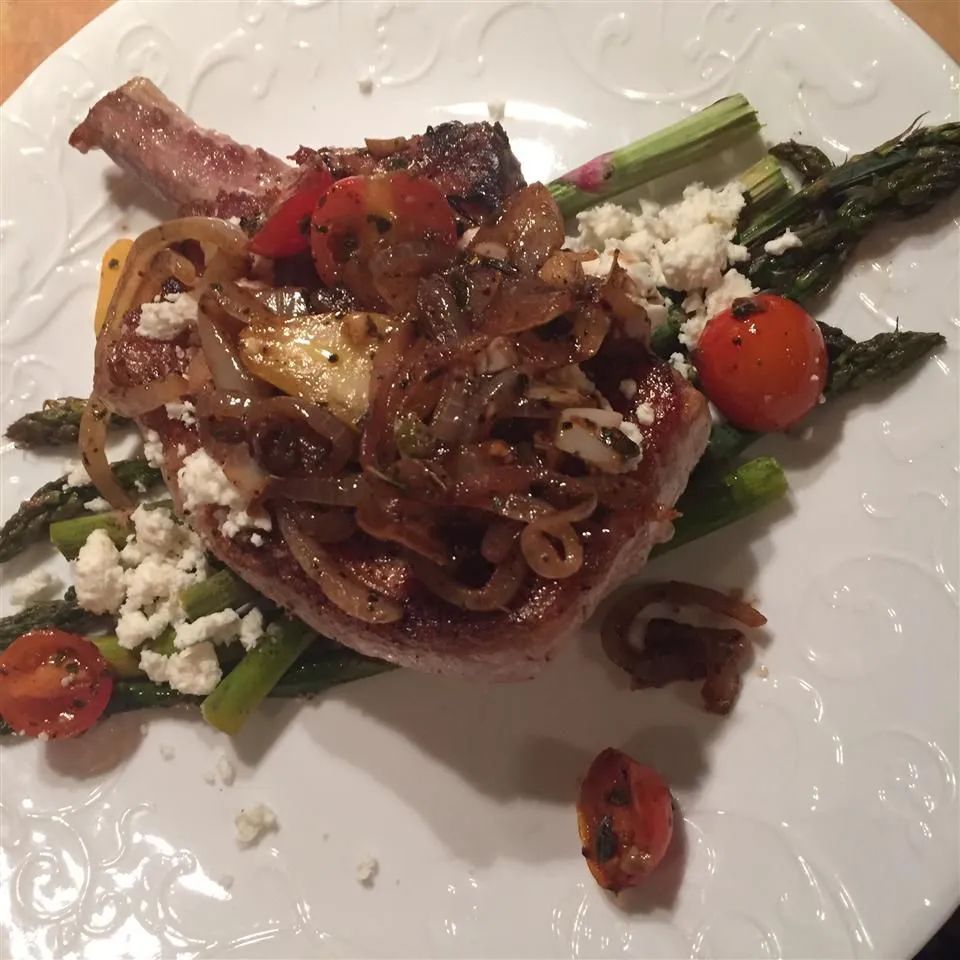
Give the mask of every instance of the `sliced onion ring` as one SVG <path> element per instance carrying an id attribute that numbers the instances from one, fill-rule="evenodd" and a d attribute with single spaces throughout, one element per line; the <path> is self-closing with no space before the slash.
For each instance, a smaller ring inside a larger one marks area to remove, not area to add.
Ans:
<path id="1" fill-rule="evenodd" d="M 317 583 L 324 594 L 335 606 L 355 619 L 369 623 L 389 623 L 399 621 L 403 615 L 402 606 L 351 578 L 330 555 L 327 550 L 304 532 L 293 507 L 287 505 L 279 507 L 277 513 L 280 530 L 295 559 L 310 579 Z"/>
<path id="2" fill-rule="evenodd" d="M 134 500 L 118 483 L 106 456 L 106 437 L 110 413 L 98 397 L 94 394 L 89 399 L 82 415 L 79 430 L 79 443 L 83 461 L 93 483 L 99 492 L 116 509 L 131 509 L 135 504 Z"/>
<path id="3" fill-rule="evenodd" d="M 583 548 L 580 538 L 572 524 L 585 519 L 593 514 L 598 503 L 596 495 L 592 495 L 570 509 L 553 512 L 536 518 L 523 529 L 520 538 L 521 551 L 526 562 L 535 573 L 546 579 L 565 579 L 579 571 L 583 562 Z M 558 540 L 562 548 L 559 552 L 555 545 Z"/>
<path id="4" fill-rule="evenodd" d="M 433 593 L 454 606 L 474 612 L 488 612 L 504 610 L 522 587 L 525 577 L 525 566 L 518 556 L 498 565 L 485 585 L 479 588 L 468 587 L 458 581 L 451 573 L 421 557 L 413 556 L 411 562 L 416 577 Z"/>

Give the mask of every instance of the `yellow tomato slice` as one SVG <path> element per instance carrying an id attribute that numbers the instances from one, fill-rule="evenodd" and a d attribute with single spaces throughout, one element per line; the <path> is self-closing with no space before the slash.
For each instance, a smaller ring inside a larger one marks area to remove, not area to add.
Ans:
<path id="1" fill-rule="evenodd" d="M 105 252 L 101 263 L 99 288 L 94 321 L 95 332 L 99 334 L 106 320 L 109 305 L 121 274 L 127 257 L 134 241 L 125 237 L 111 244 Z"/>

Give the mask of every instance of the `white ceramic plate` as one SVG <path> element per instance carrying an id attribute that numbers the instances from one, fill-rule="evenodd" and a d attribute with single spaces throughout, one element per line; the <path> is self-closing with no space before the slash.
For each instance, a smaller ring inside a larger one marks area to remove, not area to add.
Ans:
<path id="1" fill-rule="evenodd" d="M 958 236 L 954 207 L 869 242 L 820 317 L 865 336 L 894 324 L 943 330 L 949 345 L 895 393 L 818 411 L 809 438 L 768 444 L 791 469 L 792 504 L 679 552 L 650 571 L 749 591 L 769 617 L 769 634 L 732 715 L 722 720 L 700 711 L 694 688 L 634 694 L 600 656 L 592 628 L 537 682 L 491 689 L 403 672 L 364 681 L 307 706 L 270 706 L 232 743 L 185 716 L 118 717 L 77 742 L 2 746 L 1 955 L 13 957 L 240 956 L 909 956 L 938 926 L 957 900 Z M 872 146 L 925 112 L 937 123 L 956 111 L 957 67 L 891 6 L 867 4 L 653 3 L 341 4 L 298 0 L 290 3 L 119 3 L 49 59 L 2 108 L 2 423 L 51 396 L 88 390 L 93 342 L 90 322 L 99 256 L 110 239 L 144 228 L 161 213 L 97 154 L 84 158 L 66 146 L 67 133 L 100 94 L 138 72 L 148 75 L 201 121 L 278 152 L 415 130 L 446 118 L 483 119 L 489 100 L 506 100 L 506 125 L 529 179 L 545 178 L 738 89 L 758 105 L 771 141 L 795 134 L 838 154 Z M 573 804 L 577 779 L 595 752 L 619 745 L 658 767 L 675 789 L 684 820 L 667 865 L 622 906 L 596 889 L 579 855 Z M 2 452 L 4 516 L 60 463 L 7 449 Z M 231 821 L 238 808 L 259 800 L 276 809 L 281 828 L 253 850 L 238 850 Z M 222 750 L 240 771 L 232 787 L 204 782 Z M 372 889 L 357 883 L 355 866 L 370 855 L 380 863 Z M 3 570 L 10 578 L 40 555 Z"/>

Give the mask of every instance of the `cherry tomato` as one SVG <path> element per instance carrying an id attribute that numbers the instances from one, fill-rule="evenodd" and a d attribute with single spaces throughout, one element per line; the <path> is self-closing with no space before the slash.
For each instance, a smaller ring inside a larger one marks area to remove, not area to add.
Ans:
<path id="1" fill-rule="evenodd" d="M 434 241 L 453 246 L 456 242 L 456 227 L 453 212 L 439 188 L 430 181 L 412 176 L 403 171 L 385 175 L 349 177 L 339 180 L 318 202 L 312 218 L 311 247 L 318 274 L 331 287 L 342 280 L 352 287 L 357 275 L 348 266 L 365 264 L 377 250 L 407 241 Z"/>
<path id="2" fill-rule="evenodd" d="M 705 328 L 694 355 L 694 360 L 704 392 L 727 419 L 740 428 L 758 431 L 782 430 L 796 423 L 816 405 L 826 385 L 828 362 L 823 336 L 814 320 L 796 303 L 775 295 L 760 294 L 737 300 L 731 308 L 712 318 Z"/>
<path id="3" fill-rule="evenodd" d="M 283 202 L 275 212 L 270 215 L 250 241 L 250 250 L 258 255 L 274 258 L 291 256 L 305 251 L 309 248 L 310 218 L 319 200 L 329 189 L 334 182 L 333 176 L 325 169 L 316 169 L 303 177 L 296 193 Z"/>
<path id="4" fill-rule="evenodd" d="M 14 730 L 34 736 L 44 735 L 48 738 L 69 738 L 84 732 L 93 725 L 105 709 L 113 688 L 113 681 L 107 664 L 95 645 L 83 637 L 56 629 L 33 630 L 17 638 L 0 656 L 0 715 Z"/>
<path id="5" fill-rule="evenodd" d="M 607 747 L 595 758 L 582 784 L 577 807 L 579 832 L 584 856 L 591 872 L 600 886 L 615 892 L 637 884 L 661 862 L 671 841 L 673 829 L 673 811 L 671 794 L 664 781 L 653 768 L 641 765 L 621 751 Z"/>

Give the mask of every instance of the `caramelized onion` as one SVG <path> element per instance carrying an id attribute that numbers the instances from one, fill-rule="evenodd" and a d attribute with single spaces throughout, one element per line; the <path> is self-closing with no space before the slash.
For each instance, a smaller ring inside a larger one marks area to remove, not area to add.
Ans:
<path id="1" fill-rule="evenodd" d="M 430 591 L 449 603 L 462 609 L 475 612 L 488 612 L 504 610 L 517 594 L 524 583 L 525 571 L 523 561 L 516 557 L 496 566 L 486 584 L 478 588 L 468 587 L 456 579 L 452 573 L 419 557 L 414 557 L 411 562 L 415 575 Z"/>
<path id="2" fill-rule="evenodd" d="M 361 529 L 378 540 L 395 542 L 438 564 L 443 565 L 450 562 L 450 551 L 432 529 L 433 523 L 429 509 L 420 504 L 394 496 L 385 495 L 379 490 L 374 490 L 359 505 L 356 512 L 356 520 Z"/>
<path id="3" fill-rule="evenodd" d="M 456 250 L 448 245 L 423 241 L 405 241 L 382 249 L 372 256 L 369 262 L 369 272 L 374 288 L 381 299 L 397 312 L 405 310 L 415 302 L 420 279 L 436 272 L 449 265 L 455 256 Z"/>
<path id="4" fill-rule="evenodd" d="M 342 421 L 331 413 L 326 407 L 289 396 L 276 396 L 257 400 L 251 404 L 247 419 L 251 433 L 255 434 L 275 418 L 283 418 L 303 423 L 311 430 L 328 441 L 329 448 L 318 474 L 324 476 L 335 476 L 341 472 L 349 460 L 355 456 L 357 445 L 356 434 Z"/>
<path id="5" fill-rule="evenodd" d="M 418 284 L 416 300 L 419 313 L 432 339 L 441 344 L 451 346 L 459 341 L 466 333 L 468 328 L 450 283 L 444 277 L 432 276 L 421 279 Z"/>
<path id="6" fill-rule="evenodd" d="M 356 507 L 366 495 L 366 482 L 360 474 L 347 474 L 335 477 L 271 478 L 266 493 L 268 499 L 288 499 L 292 501 L 322 504 L 331 506 Z"/>
<path id="7" fill-rule="evenodd" d="M 436 439 L 451 446 L 457 443 L 463 435 L 468 422 L 467 418 L 470 395 L 472 391 L 472 381 L 465 375 L 456 371 L 446 383 L 436 408 L 430 431 Z"/>
<path id="8" fill-rule="evenodd" d="M 270 387 L 247 370 L 243 364 L 233 340 L 233 332 L 227 329 L 223 309 L 212 291 L 207 291 L 200 297 L 197 324 L 202 348 L 217 389 L 251 397 L 268 395 Z"/>
<path id="9" fill-rule="evenodd" d="M 501 564 L 513 551 L 514 547 L 521 532 L 521 527 L 516 523 L 506 520 L 495 520 L 487 527 L 481 542 L 480 551 L 485 560 L 493 564 Z"/>
<path id="10" fill-rule="evenodd" d="M 367 623 L 389 623 L 399 621 L 404 613 L 400 604 L 370 589 L 349 576 L 323 546 L 305 532 L 295 508 L 288 506 L 279 506 L 277 513 L 280 530 L 295 559 L 310 579 L 316 582 L 330 602 L 350 616 Z"/>
<path id="11" fill-rule="evenodd" d="M 168 403 L 175 402 L 189 393 L 189 386 L 186 379 L 178 374 L 170 374 L 160 379 L 140 385 L 126 387 L 113 394 L 109 406 L 111 411 L 121 416 L 129 418 L 138 417 Z"/>
<path id="12" fill-rule="evenodd" d="M 295 514 L 304 534 L 317 543 L 324 544 L 344 542 L 356 531 L 357 527 L 352 511 L 335 507 L 297 505 L 299 506 L 290 508 Z"/>
<path id="13" fill-rule="evenodd" d="M 486 251 L 499 247 L 503 247 L 511 262 L 521 270 L 528 273 L 536 271 L 552 252 L 562 247 L 565 238 L 562 218 L 556 203 L 549 191 L 543 184 L 535 183 L 516 192 L 509 197 L 499 218 L 493 225 L 482 226 L 471 243 L 470 251 L 480 256 L 491 256 Z"/>
<path id="14" fill-rule="evenodd" d="M 539 271 L 539 277 L 548 286 L 560 289 L 571 287 L 575 289 L 583 285 L 585 278 L 580 255 L 576 252 L 565 250 L 556 250 L 548 257 Z"/>
<path id="15" fill-rule="evenodd" d="M 408 141 L 406 137 L 382 138 L 365 138 L 366 147 L 372 157 L 376 159 L 383 159 L 391 155 L 402 151 L 406 148 Z"/>
<path id="16" fill-rule="evenodd" d="M 591 516 L 598 503 L 596 495 L 571 508 L 542 515 L 527 524 L 520 536 L 521 551 L 526 562 L 535 573 L 547 579 L 563 579 L 573 575 L 581 568 L 583 561 L 583 547 L 579 537 L 572 524 Z M 555 543 L 560 545 L 561 549 L 557 550 Z"/>
<path id="17" fill-rule="evenodd" d="M 134 501 L 118 482 L 107 459 L 106 452 L 106 436 L 110 413 L 97 396 L 93 394 L 88 401 L 81 418 L 79 433 L 79 444 L 83 461 L 91 480 L 99 492 L 116 509 L 128 509 L 134 507 Z"/>

